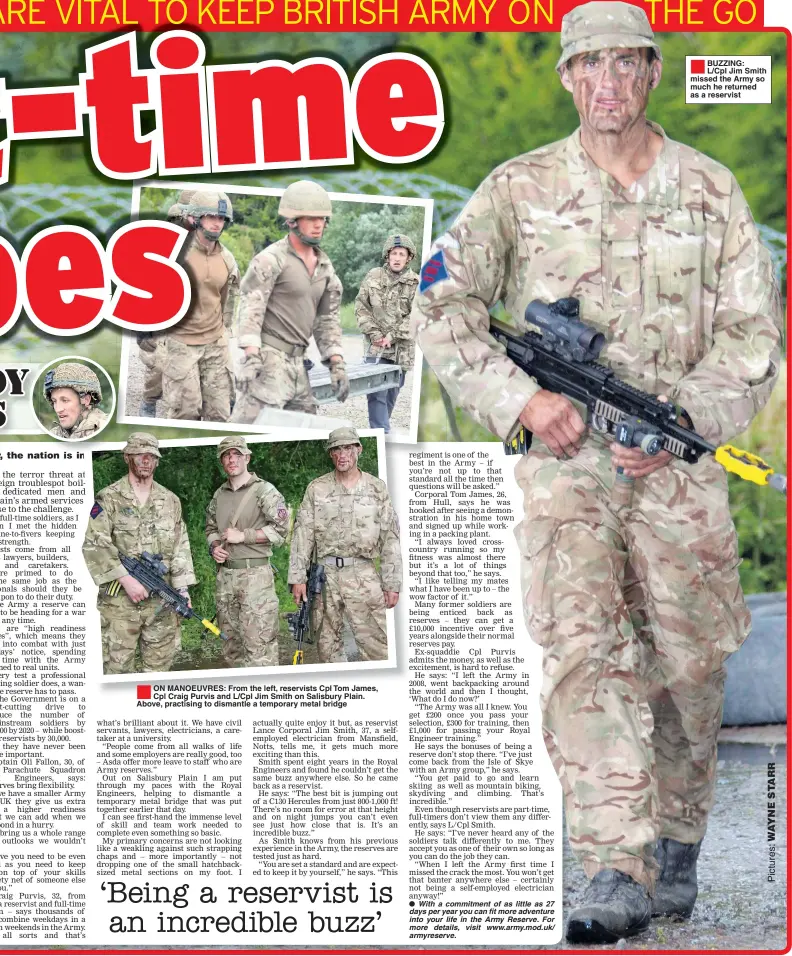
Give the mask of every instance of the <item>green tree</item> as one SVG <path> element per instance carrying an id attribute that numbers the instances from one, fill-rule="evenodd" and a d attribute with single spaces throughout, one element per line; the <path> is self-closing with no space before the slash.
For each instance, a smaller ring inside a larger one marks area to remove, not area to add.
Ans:
<path id="1" fill-rule="evenodd" d="M 369 270 L 383 264 L 382 249 L 387 236 L 394 233 L 405 233 L 410 236 L 420 251 L 424 226 L 424 210 L 422 206 L 335 202 L 332 221 L 323 244 L 344 286 L 343 303 L 354 301 L 363 279 Z"/>

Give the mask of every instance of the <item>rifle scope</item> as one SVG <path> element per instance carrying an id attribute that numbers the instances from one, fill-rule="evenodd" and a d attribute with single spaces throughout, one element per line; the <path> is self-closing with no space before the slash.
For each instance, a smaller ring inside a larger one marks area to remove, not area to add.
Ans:
<path id="1" fill-rule="evenodd" d="M 579 321 L 579 301 L 571 296 L 548 305 L 537 299 L 532 301 L 527 307 L 525 313 L 525 321 L 542 329 L 544 343 L 560 356 L 580 362 L 594 362 L 606 343 L 605 336 L 594 328 Z"/>

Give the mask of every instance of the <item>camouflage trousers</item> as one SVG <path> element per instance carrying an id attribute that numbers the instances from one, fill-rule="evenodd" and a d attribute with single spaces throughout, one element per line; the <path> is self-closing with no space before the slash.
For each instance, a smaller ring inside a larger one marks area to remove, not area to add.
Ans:
<path id="1" fill-rule="evenodd" d="M 516 470 L 525 501 L 525 517 L 516 530 L 522 561 L 524 608 L 528 632 L 543 648 L 542 714 L 545 743 L 563 788 L 570 843 L 590 879 L 602 868 L 620 869 L 653 891 L 656 868 L 652 849 L 660 836 L 694 844 L 703 837 L 714 798 L 717 735 L 722 713 L 725 659 L 740 646 L 749 631 L 750 618 L 739 583 L 736 534 L 729 513 L 725 474 L 712 459 L 690 466 L 673 464 L 636 483 L 631 508 L 611 504 L 612 476 L 609 451 L 588 441 L 574 460 L 562 462 L 540 452 L 522 458 Z"/>
<path id="2" fill-rule="evenodd" d="M 165 418 L 178 420 L 227 422 L 230 416 L 234 392 L 230 353 L 227 339 L 224 333 L 219 341 L 206 345 L 188 345 L 172 335 L 164 335 L 158 347 L 157 362 L 162 374 L 162 395 L 165 405 Z"/>
<path id="3" fill-rule="evenodd" d="M 278 646 L 278 621 L 279 605 L 274 586 L 274 575 L 271 566 L 263 565 L 258 567 L 230 569 L 219 565 L 218 570 L 216 600 L 218 624 L 229 639 L 223 643 L 223 654 L 227 667 L 255 667 L 277 665 L 279 661 Z"/>
<path id="4" fill-rule="evenodd" d="M 263 407 L 292 410 L 315 414 L 317 409 L 310 386 L 302 355 L 292 356 L 267 345 L 262 345 L 259 355 L 246 356 L 238 383 L 239 395 L 231 421 L 235 423 L 249 424 L 254 422 Z"/>
<path id="5" fill-rule="evenodd" d="M 386 660 L 388 655 L 385 604 L 381 579 L 372 562 L 358 562 L 348 567 L 340 569 L 326 565 L 326 581 L 322 595 L 314 599 L 312 610 L 312 632 L 317 635 L 317 654 L 320 663 L 335 663 L 347 661 L 342 638 L 343 621 L 345 616 L 352 630 L 361 661 Z"/>
<path id="6" fill-rule="evenodd" d="M 143 396 L 143 400 L 147 402 L 155 402 L 162 398 L 162 372 L 158 364 L 155 351 L 150 351 L 139 348 L 139 357 L 146 370 L 144 377 Z"/>
<path id="7" fill-rule="evenodd" d="M 180 644 L 181 634 L 179 619 L 159 598 L 150 597 L 134 605 L 123 592 L 114 597 L 100 595 L 98 606 L 100 613 L 104 674 L 124 674 L 146 672 L 169 672 Z M 141 666 L 136 666 L 135 656 L 139 648 Z"/>

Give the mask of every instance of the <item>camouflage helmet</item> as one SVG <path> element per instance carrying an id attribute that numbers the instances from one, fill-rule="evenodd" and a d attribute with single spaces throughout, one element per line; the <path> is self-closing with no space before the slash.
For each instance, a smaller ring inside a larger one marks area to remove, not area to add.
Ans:
<path id="1" fill-rule="evenodd" d="M 562 20 L 561 41 L 562 53 L 555 69 L 559 70 L 572 57 L 578 54 L 612 48 L 653 48 L 658 59 L 662 60 L 662 54 L 654 39 L 654 34 L 645 11 L 631 3 L 614 0 L 594 0 L 575 8 L 565 15 Z"/>
<path id="2" fill-rule="evenodd" d="M 193 193 L 192 197 L 186 205 L 185 213 L 199 220 L 203 216 L 208 215 L 223 216 L 229 226 L 233 222 L 233 207 L 227 195 L 223 191 L 199 190 Z"/>
<path id="3" fill-rule="evenodd" d="M 60 365 L 46 373 L 44 384 L 45 398 L 52 404 L 51 394 L 57 388 L 70 388 L 79 395 L 89 394 L 91 398 L 91 405 L 98 405 L 102 398 L 100 382 L 95 372 L 83 364 L 68 362 Z"/>
<path id="4" fill-rule="evenodd" d="M 410 259 L 415 257 L 416 253 L 416 247 L 410 237 L 404 234 L 392 234 L 387 238 L 383 247 L 383 259 L 387 260 L 391 250 L 395 248 L 404 248 L 408 251 Z"/>
<path id="5" fill-rule="evenodd" d="M 311 181 L 304 180 L 293 183 L 285 189 L 279 204 L 278 214 L 286 219 L 296 219 L 302 216 L 317 217 L 331 217 L 332 209 L 330 198 L 326 190 L 318 184 Z"/>

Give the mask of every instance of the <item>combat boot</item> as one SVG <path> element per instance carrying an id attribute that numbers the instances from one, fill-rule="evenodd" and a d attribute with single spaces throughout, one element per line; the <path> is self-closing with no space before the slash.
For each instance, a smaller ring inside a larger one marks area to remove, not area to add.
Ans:
<path id="1" fill-rule="evenodd" d="M 662 838 L 658 841 L 655 851 L 655 857 L 660 867 L 660 873 L 652 902 L 652 916 L 671 916 L 683 919 L 689 918 L 693 910 L 697 896 L 697 861 L 701 846 L 701 841 L 695 844 L 684 844 L 670 838 Z"/>
<path id="2" fill-rule="evenodd" d="M 651 917 L 651 903 L 646 889 L 626 874 L 614 869 L 605 869 L 597 873 L 591 881 L 580 905 L 571 912 L 567 924 L 566 939 L 572 943 L 613 943 L 622 938 L 635 935 L 648 927 Z"/>
<path id="3" fill-rule="evenodd" d="M 141 400 L 139 407 L 139 417 L 149 417 L 153 418 L 156 417 L 156 407 L 157 403 L 156 400 Z"/>

